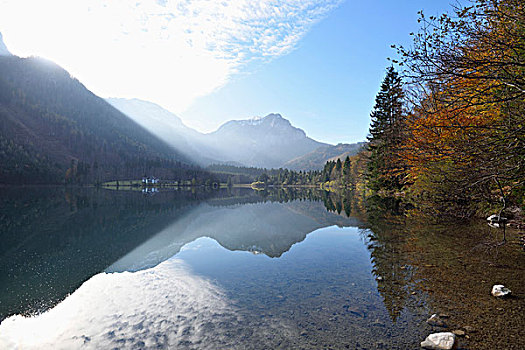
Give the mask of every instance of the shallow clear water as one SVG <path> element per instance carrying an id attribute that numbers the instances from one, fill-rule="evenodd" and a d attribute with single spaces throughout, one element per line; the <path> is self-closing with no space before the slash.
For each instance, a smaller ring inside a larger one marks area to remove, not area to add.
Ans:
<path id="1" fill-rule="evenodd" d="M 415 348 L 434 329 L 424 322 L 432 312 L 445 312 L 452 316 L 448 321 L 450 328 L 474 324 L 477 329 L 471 340 L 461 339 L 460 346 L 478 348 L 478 344 L 487 344 L 488 334 L 481 327 L 484 318 L 469 319 L 462 310 L 468 303 L 459 289 L 473 294 L 474 304 L 487 303 L 479 313 L 510 307 L 513 311 L 498 321 L 507 333 L 512 348 L 512 339 L 521 340 L 523 319 L 519 317 L 522 307 L 523 255 L 510 244 L 497 251 L 478 251 L 479 239 L 498 239 L 497 234 L 480 225 L 475 231 L 419 223 L 409 225 L 391 220 L 377 220 L 358 209 L 360 204 L 356 199 L 330 197 L 325 193 L 256 193 L 249 190 L 204 192 L 178 191 L 144 195 L 140 193 L 79 189 L 48 188 L 44 189 L 2 189 L 2 231 L 0 291 L 0 348 L 175 348 L 319 348 L 398 349 Z M 508 281 L 517 297 L 505 305 L 496 304 L 482 293 L 497 278 Z M 489 259 L 491 264 L 510 257 L 514 260 L 491 272 L 478 258 Z M 477 279 L 464 278 L 466 264 L 470 275 L 483 274 Z"/>

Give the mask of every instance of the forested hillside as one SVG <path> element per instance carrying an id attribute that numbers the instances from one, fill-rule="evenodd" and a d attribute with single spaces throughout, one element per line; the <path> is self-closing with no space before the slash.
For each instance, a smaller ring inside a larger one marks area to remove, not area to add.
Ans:
<path id="1" fill-rule="evenodd" d="M 0 61 L 0 183 L 90 183 L 111 179 L 136 178 L 146 175 L 185 177 L 181 173 L 198 170 L 192 166 L 186 165 L 186 160 L 170 147 L 88 90 L 65 70 L 51 62 L 38 58 L 21 58 L 14 56 L 1 56 Z"/>
<path id="2" fill-rule="evenodd" d="M 295 170 L 322 170 L 327 161 L 337 161 L 337 159 L 345 160 L 347 156 L 351 157 L 357 154 L 366 144 L 365 142 L 357 142 L 359 143 L 345 144 L 341 143 L 336 145 L 326 145 L 318 148 L 313 151 L 285 163 L 283 167 Z"/>

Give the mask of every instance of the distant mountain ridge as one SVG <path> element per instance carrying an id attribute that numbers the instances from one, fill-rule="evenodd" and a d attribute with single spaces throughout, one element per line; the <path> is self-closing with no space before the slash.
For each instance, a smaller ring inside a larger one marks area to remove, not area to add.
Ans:
<path id="1" fill-rule="evenodd" d="M 347 152 L 352 153 L 360 148 L 355 144 L 341 144 L 334 146 L 309 138 L 303 130 L 294 126 L 280 114 L 272 113 L 264 117 L 255 117 L 250 119 L 229 121 L 221 125 L 216 131 L 205 134 L 188 127 L 174 114 L 153 103 L 136 99 L 131 100 L 110 98 L 108 102 L 131 118 L 190 158 L 205 166 L 215 163 L 219 163 L 251 167 L 270 168 L 287 167 L 296 170 L 306 170 L 321 169 L 329 159 Z"/>
<path id="2" fill-rule="evenodd" d="M 154 103 L 137 99 L 107 98 L 107 102 L 153 134 L 157 136 L 165 142 L 173 147 L 190 159 L 198 163 L 205 164 L 212 161 L 202 154 L 214 154 L 214 150 L 209 150 L 206 146 L 202 145 L 200 140 L 202 134 L 193 129 L 186 126 L 179 117 Z"/>
<path id="3" fill-rule="evenodd" d="M 0 56 L 0 183 L 58 183 L 71 182 L 90 183 L 112 179 L 135 179 L 153 171 L 158 176 L 168 175 L 173 176 L 188 159 L 87 89 L 64 69 L 49 61 L 39 58 L 22 58 L 15 56 Z"/>
<path id="4" fill-rule="evenodd" d="M 120 179 L 135 179 L 147 174 L 182 179 L 188 176 L 199 179 L 209 176 L 195 165 L 226 164 L 238 166 L 266 168 L 294 167 L 299 171 L 319 168 L 337 152 L 326 152 L 334 146 L 314 140 L 277 113 L 245 120 L 231 120 L 220 126 L 216 131 L 205 134 L 188 127 L 174 114 L 153 103 L 136 99 L 102 99 L 91 92 L 65 70 L 54 63 L 38 57 L 22 58 L 12 55 L 4 44 L 0 33 L 0 183 L 88 183 Z M 314 160 L 300 162 L 306 155 L 317 154 Z"/>
<path id="5" fill-rule="evenodd" d="M 219 150 L 230 158 L 247 166 L 253 166 L 271 168 L 281 167 L 289 160 L 314 150 L 326 144 L 308 138 L 303 130 L 295 127 L 286 119 L 279 114 L 273 113 L 262 118 L 230 121 L 224 124 L 216 131 L 207 135 L 211 146 Z"/>
<path id="6" fill-rule="evenodd" d="M 180 179 L 194 179 L 198 181 L 209 177 L 209 173 L 202 171 L 192 161 L 161 140 L 89 90 L 63 68 L 52 62 L 38 57 L 22 58 L 12 55 L 6 47 L 0 33 L 0 184 L 53 184 L 74 183 L 78 184 L 104 182 L 110 180 L 136 179 L 151 174 Z"/>

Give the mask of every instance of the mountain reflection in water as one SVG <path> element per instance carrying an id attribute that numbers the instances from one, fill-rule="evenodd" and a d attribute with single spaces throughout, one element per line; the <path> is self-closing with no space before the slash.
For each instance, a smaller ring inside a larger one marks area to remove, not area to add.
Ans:
<path id="1" fill-rule="evenodd" d="M 44 188 L 1 188 L 0 230 L 1 234 L 0 257 L 0 320 L 11 314 L 18 313 L 27 315 L 45 310 L 54 305 L 92 276 L 103 271 L 133 271 L 154 266 L 176 254 L 182 245 L 204 236 L 214 237 L 222 245 L 233 250 L 257 250 L 269 256 L 279 256 L 293 244 L 304 239 L 307 234 L 315 229 L 331 225 L 355 225 L 358 221 L 327 212 L 321 202 L 299 201 L 288 203 L 292 199 L 318 196 L 310 191 L 281 191 L 261 197 L 251 190 L 217 191 L 175 191 L 158 193 L 152 196 L 133 192 L 86 189 Z"/>
<path id="2" fill-rule="evenodd" d="M 460 340 L 460 347 L 489 348 L 496 343 L 488 336 L 498 332 L 506 336 L 505 348 L 513 349 L 512 339 L 523 337 L 523 255 L 511 245 L 491 245 L 500 233 L 482 225 L 440 225 L 398 215 L 398 204 L 369 201 L 367 210 L 362 198 L 325 192 L 289 190 L 256 193 L 250 190 L 196 192 L 188 191 L 159 192 L 152 195 L 130 192 L 87 189 L 3 189 L 0 262 L 2 268 L 0 306 L 3 321 L 0 327 L 0 347 L 45 348 L 299 348 L 379 348 L 398 349 L 415 348 L 433 329 L 423 321 L 433 312 L 447 313 L 449 327 L 473 326 L 478 332 Z M 493 281 L 508 285 L 517 297 L 506 301 L 504 314 L 498 311 L 502 306 L 487 293 Z M 509 232 L 509 242 L 516 234 Z"/>
<path id="3" fill-rule="evenodd" d="M 173 223 L 106 269 L 107 272 L 134 271 L 151 267 L 177 254 L 184 245 L 201 237 L 208 237 L 212 238 L 225 248 L 233 251 L 237 250 L 261 253 L 271 257 L 279 257 L 294 244 L 304 240 L 307 234 L 320 228 L 334 225 L 345 226 L 357 226 L 360 222 L 354 218 L 345 218 L 333 213 L 327 213 L 321 202 L 294 201 L 287 203 L 270 202 L 236 205 L 220 206 L 203 203 L 197 206 Z"/>

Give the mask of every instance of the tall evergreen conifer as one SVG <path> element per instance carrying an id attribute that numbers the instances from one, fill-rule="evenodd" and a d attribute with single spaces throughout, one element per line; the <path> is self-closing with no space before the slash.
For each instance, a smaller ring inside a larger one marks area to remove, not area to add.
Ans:
<path id="1" fill-rule="evenodd" d="M 387 69 L 387 73 L 382 83 L 380 92 L 377 94 L 374 107 L 371 113 L 371 124 L 368 137 L 370 155 L 367 175 L 369 188 L 375 191 L 382 190 L 399 190 L 402 186 L 401 178 L 398 174 L 394 174 L 393 171 L 397 167 L 395 163 L 398 150 L 401 140 L 403 116 L 404 114 L 403 105 L 404 95 L 402 81 L 395 69 L 392 66 Z"/>

